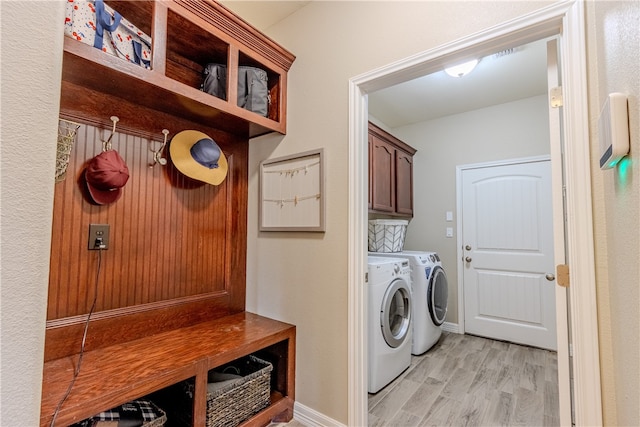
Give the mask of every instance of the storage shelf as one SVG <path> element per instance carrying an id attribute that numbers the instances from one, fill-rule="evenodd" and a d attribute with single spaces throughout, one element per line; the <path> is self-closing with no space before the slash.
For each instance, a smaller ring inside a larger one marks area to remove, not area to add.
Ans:
<path id="1" fill-rule="evenodd" d="M 92 123 L 104 108 L 103 102 L 107 102 L 110 109 L 117 110 L 119 99 L 191 121 L 220 129 L 241 136 L 253 137 L 272 132 L 285 133 L 285 123 L 274 121 L 169 78 L 153 70 L 147 70 L 135 64 L 129 63 L 69 38 L 65 38 L 64 51 L 63 82 L 68 82 L 90 91 L 108 95 L 107 99 L 97 99 L 88 92 L 84 97 L 67 91 L 63 85 L 61 96 L 61 114 L 77 118 Z M 134 116 L 126 119 L 136 134 L 148 133 L 149 129 L 145 126 L 145 122 Z M 105 117 L 103 121 L 108 122 L 108 115 L 103 113 Z"/>
<path id="2" fill-rule="evenodd" d="M 207 372 L 211 369 L 249 354 L 255 353 L 273 346 L 284 354 L 277 355 L 283 360 L 282 365 L 272 373 L 281 390 L 272 390 L 270 406 L 253 418 L 272 416 L 293 408 L 294 392 L 295 352 L 295 326 L 249 313 L 245 312 L 218 319 L 91 351 L 84 354 L 80 372 L 69 396 L 59 412 L 56 422 L 57 426 L 69 425 L 92 416 L 99 412 L 111 408 L 190 378 L 196 377 L 196 397 L 194 413 L 194 425 L 204 425 L 206 400 L 198 388 L 199 383 L 206 390 Z M 46 362 L 44 366 L 41 417 L 41 426 L 48 426 L 55 409 L 71 381 L 79 356 L 75 355 Z"/>
<path id="3" fill-rule="evenodd" d="M 286 134 L 286 94 L 287 72 L 295 57 L 215 2 L 205 1 L 193 4 L 189 1 L 161 2 L 122 1 L 110 3 L 143 31 L 151 31 L 153 38 L 152 69 L 148 70 L 65 36 L 62 80 L 87 89 L 87 94 L 67 94 L 64 84 L 61 95 L 61 115 L 92 123 L 102 114 L 105 103 L 116 110 L 120 99 L 157 111 L 249 138 L 272 132 Z M 233 81 L 239 65 L 257 66 L 268 71 L 271 104 L 267 118 L 237 106 L 237 83 Z M 203 68 L 209 62 L 218 62 L 228 65 L 230 99 L 222 100 L 200 90 Z M 128 117 L 132 130 L 138 134 L 149 133 L 144 118 Z M 245 46 L 242 41 L 250 42 L 252 46 Z"/>

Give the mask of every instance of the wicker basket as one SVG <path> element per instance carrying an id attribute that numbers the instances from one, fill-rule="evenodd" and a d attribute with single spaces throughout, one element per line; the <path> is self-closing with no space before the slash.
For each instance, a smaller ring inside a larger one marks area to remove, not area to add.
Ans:
<path id="1" fill-rule="evenodd" d="M 228 368 L 233 368 L 240 374 L 241 378 L 215 390 L 207 393 L 207 427 L 235 427 L 252 416 L 259 412 L 270 404 L 270 380 L 273 367 L 270 363 L 250 355 L 216 369 L 216 371 L 230 372 Z"/>
<path id="2" fill-rule="evenodd" d="M 81 124 L 62 119 L 59 119 L 58 135 L 57 140 L 56 166 L 55 175 L 55 182 L 62 182 L 65 178 L 67 169 L 70 159 L 71 150 L 76 139 L 76 134 Z"/>

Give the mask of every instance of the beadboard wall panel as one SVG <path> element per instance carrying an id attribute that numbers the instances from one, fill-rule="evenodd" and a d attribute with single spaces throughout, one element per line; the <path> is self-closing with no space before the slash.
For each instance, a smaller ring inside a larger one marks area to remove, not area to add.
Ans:
<path id="1" fill-rule="evenodd" d="M 128 165 L 130 177 L 119 200 L 110 205 L 96 206 L 88 195 L 84 179 L 84 170 L 89 160 L 99 153 L 112 130 L 82 124 L 72 151 L 66 178 L 55 186 L 48 310 L 46 359 L 77 353 L 85 322 L 97 290 L 96 307 L 92 319 L 92 334 L 87 340 L 87 346 L 97 348 L 124 334 L 130 339 L 163 330 L 244 310 L 244 285 L 246 278 L 246 213 L 248 142 L 232 135 L 212 129 L 197 128 L 215 139 L 227 157 L 230 168 L 227 177 L 219 187 L 201 183 L 182 175 L 172 164 L 167 146 L 165 153 L 169 164 L 153 166 L 153 151 L 160 148 L 162 134 L 153 140 L 117 132 L 112 139 L 112 144 Z M 110 224 L 109 248 L 101 251 L 89 250 L 89 224 Z"/>

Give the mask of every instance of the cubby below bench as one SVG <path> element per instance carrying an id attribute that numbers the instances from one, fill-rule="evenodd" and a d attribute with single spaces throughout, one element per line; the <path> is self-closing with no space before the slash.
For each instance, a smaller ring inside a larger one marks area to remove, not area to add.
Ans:
<path id="1" fill-rule="evenodd" d="M 184 381 L 193 381 L 194 387 L 192 413 L 186 418 L 193 419 L 193 426 L 206 426 L 207 386 L 208 372 L 212 369 L 248 355 L 253 355 L 272 364 L 270 399 L 270 405 L 240 425 L 243 426 L 265 426 L 273 419 L 286 422 L 292 418 L 295 395 L 295 326 L 247 312 L 242 312 L 220 318 L 93 350 L 84 353 L 79 374 L 68 397 L 58 412 L 55 426 L 66 426 L 83 420 L 103 411 L 133 400 L 146 397 L 155 393 L 167 395 L 166 391 Z M 78 354 L 45 362 L 40 426 L 49 426 L 56 408 L 71 382 L 78 359 Z M 163 408 L 169 415 L 173 408 Z M 175 425 L 169 417 L 168 425 Z"/>

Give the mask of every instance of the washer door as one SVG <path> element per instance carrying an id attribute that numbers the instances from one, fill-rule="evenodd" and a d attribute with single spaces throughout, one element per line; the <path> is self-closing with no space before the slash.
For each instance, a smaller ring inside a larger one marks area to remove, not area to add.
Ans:
<path id="1" fill-rule="evenodd" d="M 395 348 L 401 345 L 406 339 L 410 329 L 411 313 L 411 295 L 409 286 L 403 279 L 396 279 L 390 284 L 385 293 L 382 303 L 380 316 L 382 333 L 386 342 L 390 347 Z"/>
<path id="2" fill-rule="evenodd" d="M 448 302 L 448 283 L 444 269 L 440 266 L 434 266 L 432 274 L 429 283 L 427 296 L 428 300 L 429 313 L 433 322 L 437 327 L 444 323 L 447 311 Z"/>

